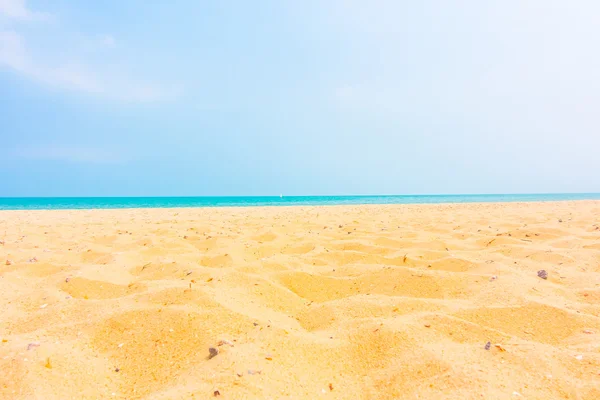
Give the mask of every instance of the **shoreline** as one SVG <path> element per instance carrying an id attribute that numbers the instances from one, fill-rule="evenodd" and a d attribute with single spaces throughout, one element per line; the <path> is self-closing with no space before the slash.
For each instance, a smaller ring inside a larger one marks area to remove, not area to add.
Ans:
<path id="1" fill-rule="evenodd" d="M 494 207 L 506 205 L 521 205 L 544 204 L 550 205 L 557 204 L 580 203 L 578 204 L 597 203 L 600 205 L 600 199 L 579 199 L 575 200 L 552 200 L 530 201 L 480 202 L 454 202 L 432 203 L 399 203 L 339 204 L 301 205 L 259 205 L 237 206 L 206 206 L 162 207 L 131 207 L 109 208 L 60 208 L 38 209 L 0 209 L 0 213 L 36 212 L 78 212 L 101 211 L 107 212 L 116 211 L 140 211 L 147 210 L 152 211 L 156 210 L 173 211 L 208 210 L 225 210 L 238 211 L 245 210 L 249 211 L 256 210 L 286 210 L 317 209 L 356 208 L 360 207 L 371 208 L 425 207 L 436 208 L 434 207 L 469 206 L 473 206 L 482 207 L 487 206 Z"/>
<path id="2" fill-rule="evenodd" d="M 571 193 L 567 194 L 525 194 L 463 195 L 398 195 L 376 196 L 308 196 L 274 197 L 264 196 L 236 197 L 87 197 L 33 198 L 0 198 L 0 210 L 44 210 L 105 209 L 180 208 L 269 207 L 312 206 L 371 205 L 443 204 L 498 203 L 572 201 L 600 200 L 600 193 Z"/>

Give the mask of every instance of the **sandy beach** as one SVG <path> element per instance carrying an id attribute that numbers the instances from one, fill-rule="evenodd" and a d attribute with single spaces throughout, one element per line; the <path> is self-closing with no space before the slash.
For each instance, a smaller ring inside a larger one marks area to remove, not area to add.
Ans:
<path id="1" fill-rule="evenodd" d="M 20 211 L 0 211 L 0 399 L 162 399 L 207 398 L 242 399 L 600 399 L 600 201 L 575 201 L 571 202 L 307 207 Z"/>

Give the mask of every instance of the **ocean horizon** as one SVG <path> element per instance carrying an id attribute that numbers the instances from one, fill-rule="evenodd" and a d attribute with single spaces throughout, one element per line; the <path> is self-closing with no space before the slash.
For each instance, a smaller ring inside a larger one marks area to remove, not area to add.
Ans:
<path id="1" fill-rule="evenodd" d="M 583 200 L 600 200 L 600 193 L 547 193 L 543 194 L 472 194 L 432 195 L 374 195 L 324 196 L 203 196 L 181 197 L 173 196 L 157 197 L 0 197 L 0 210 L 52 210 L 87 209 L 163 208 L 245 207 L 260 206 L 307 206 L 387 204 L 429 204 L 495 202 L 531 202 Z"/>

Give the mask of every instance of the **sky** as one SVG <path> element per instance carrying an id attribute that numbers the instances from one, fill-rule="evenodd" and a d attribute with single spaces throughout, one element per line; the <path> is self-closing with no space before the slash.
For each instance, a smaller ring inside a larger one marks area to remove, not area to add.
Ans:
<path id="1" fill-rule="evenodd" d="M 595 0 L 411 1 L 384 0 L 138 1 L 0 0 L 0 196 L 137 196 L 431 194 L 600 192 L 600 2 Z"/>

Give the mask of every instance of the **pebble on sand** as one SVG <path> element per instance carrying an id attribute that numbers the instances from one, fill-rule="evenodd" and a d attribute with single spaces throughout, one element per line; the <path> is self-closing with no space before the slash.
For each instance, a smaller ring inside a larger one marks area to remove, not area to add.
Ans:
<path id="1" fill-rule="evenodd" d="M 212 359 L 213 358 L 219 354 L 219 352 L 218 348 L 212 347 L 210 347 L 209 350 L 209 354 L 208 359 Z"/>
<path id="2" fill-rule="evenodd" d="M 548 274 L 546 270 L 539 270 L 537 273 L 538 277 L 539 277 L 545 280 L 548 278 Z"/>

